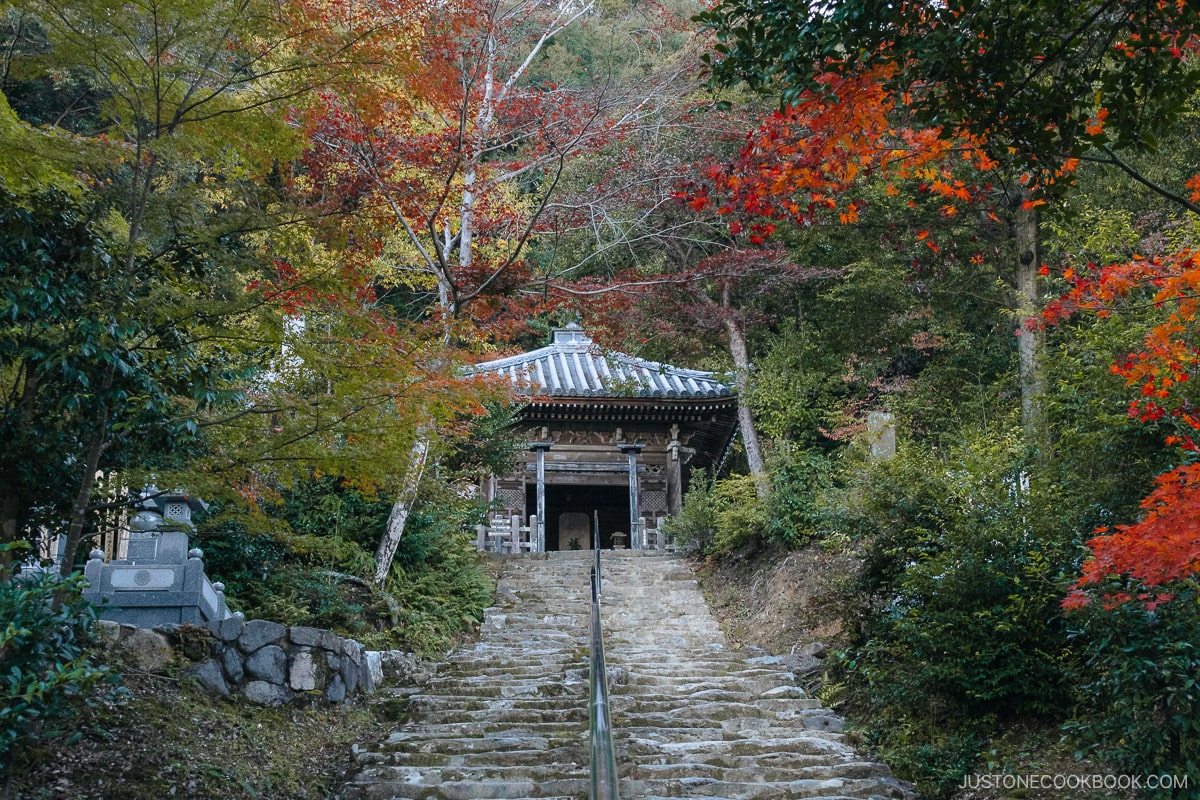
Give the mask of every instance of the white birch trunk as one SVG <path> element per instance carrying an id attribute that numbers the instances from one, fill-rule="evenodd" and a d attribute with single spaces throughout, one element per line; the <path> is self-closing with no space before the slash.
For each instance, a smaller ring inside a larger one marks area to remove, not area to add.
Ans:
<path id="1" fill-rule="evenodd" d="M 737 412 L 749 469 L 755 480 L 757 490 L 760 497 L 765 497 L 769 490 L 765 477 L 766 470 L 761 446 L 749 405 L 739 397 Z M 740 324 L 735 319 L 726 319 L 725 324 L 729 339 L 730 351 L 734 365 L 734 374 L 739 394 L 747 393 L 751 378 L 751 368 L 745 334 Z"/>
<path id="2" fill-rule="evenodd" d="M 409 515 L 415 500 L 429 451 L 429 443 L 428 434 L 421 432 L 410 450 L 410 462 L 399 494 L 391 510 L 386 526 L 375 555 L 375 569 L 373 580 L 375 586 L 382 587 L 386 578 L 389 573 Z"/>

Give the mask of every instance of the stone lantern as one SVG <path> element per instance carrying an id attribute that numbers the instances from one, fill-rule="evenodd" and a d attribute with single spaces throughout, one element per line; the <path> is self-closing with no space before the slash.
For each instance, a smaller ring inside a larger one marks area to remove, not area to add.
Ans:
<path id="1" fill-rule="evenodd" d="M 129 521 L 129 529 L 142 532 L 175 529 L 195 530 L 190 516 L 196 511 L 207 510 L 208 504 L 202 500 L 184 493 L 180 490 L 162 491 L 153 485 L 149 485 L 142 492 L 139 500 L 135 505 L 137 511 Z"/>
<path id="2" fill-rule="evenodd" d="M 151 484 L 144 489 L 135 505 L 135 513 L 129 518 L 125 558 L 131 560 L 157 559 L 162 557 L 164 550 L 173 551 L 178 550 L 181 556 L 189 550 L 187 533 L 195 529 L 191 519 L 193 512 L 207 509 L 208 504 L 179 490 L 163 491 Z"/>

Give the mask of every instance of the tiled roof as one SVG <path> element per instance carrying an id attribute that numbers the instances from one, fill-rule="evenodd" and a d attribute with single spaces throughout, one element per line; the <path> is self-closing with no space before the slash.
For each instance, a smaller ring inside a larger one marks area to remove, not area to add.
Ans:
<path id="1" fill-rule="evenodd" d="M 506 375 L 521 394 L 561 397 L 688 399 L 732 398 L 735 393 L 731 387 L 713 377 L 713 373 L 679 368 L 645 360 L 621 353 L 601 351 L 577 324 L 555 330 L 552 344 L 532 352 L 474 365 L 475 373 Z"/>

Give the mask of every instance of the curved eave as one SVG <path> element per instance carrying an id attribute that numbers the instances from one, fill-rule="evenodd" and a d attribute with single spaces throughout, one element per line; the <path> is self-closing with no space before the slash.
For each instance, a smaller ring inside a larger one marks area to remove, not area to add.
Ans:
<path id="1" fill-rule="evenodd" d="M 738 400 L 734 394 L 711 398 L 660 398 L 644 397 L 622 398 L 562 397 L 538 395 L 527 399 L 522 413 L 527 417 L 536 415 L 540 417 L 561 419 L 582 418 L 640 418 L 701 417 L 715 414 L 735 412 Z"/>

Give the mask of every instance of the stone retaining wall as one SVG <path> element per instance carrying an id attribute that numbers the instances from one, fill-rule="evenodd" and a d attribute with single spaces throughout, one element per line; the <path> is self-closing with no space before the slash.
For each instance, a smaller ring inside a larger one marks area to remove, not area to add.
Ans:
<path id="1" fill-rule="evenodd" d="M 137 668 L 156 672 L 177 659 L 192 663 L 183 670 L 208 691 L 219 696 L 239 695 L 252 703 L 269 706 L 320 699 L 338 704 L 358 694 L 372 694 L 382 678 L 381 654 L 367 651 L 357 641 L 341 638 L 330 631 L 302 626 L 287 626 L 264 620 L 245 622 L 239 613 L 223 620 L 210 622 L 203 626 L 162 625 L 152 630 L 102 620 L 98 624 L 99 634 Z"/>
<path id="2" fill-rule="evenodd" d="M 263 705 L 281 705 L 303 697 L 313 697 L 321 693 L 328 702 L 341 702 L 358 693 L 374 693 L 375 682 L 365 649 L 356 641 L 339 637 L 327 630 L 301 626 L 286 627 L 278 623 L 262 620 L 244 622 L 238 615 L 224 620 L 210 622 L 207 626 L 213 636 L 212 656 L 191 668 L 191 672 L 207 690 L 220 695 L 239 693 L 251 702 Z"/>

